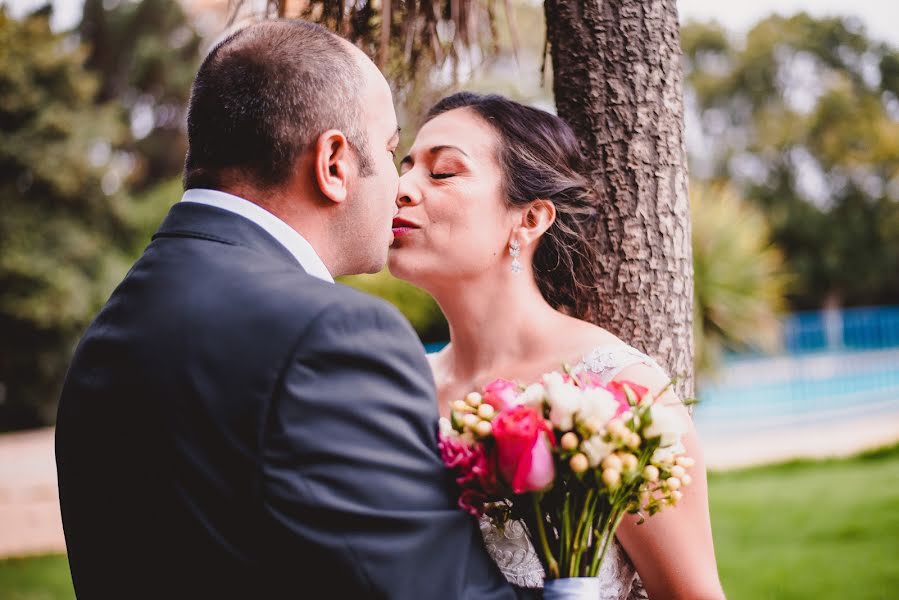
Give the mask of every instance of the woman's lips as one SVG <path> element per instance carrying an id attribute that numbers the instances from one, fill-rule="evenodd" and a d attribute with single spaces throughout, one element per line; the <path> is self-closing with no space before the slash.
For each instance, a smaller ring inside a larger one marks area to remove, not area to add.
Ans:
<path id="1" fill-rule="evenodd" d="M 402 219 L 398 218 L 393 221 L 392 231 L 395 239 L 406 235 L 420 227 L 413 223 Z"/>
<path id="2" fill-rule="evenodd" d="M 404 236 L 415 229 L 411 227 L 406 226 L 402 227 L 395 227 L 392 229 L 394 237 L 397 238 Z"/>

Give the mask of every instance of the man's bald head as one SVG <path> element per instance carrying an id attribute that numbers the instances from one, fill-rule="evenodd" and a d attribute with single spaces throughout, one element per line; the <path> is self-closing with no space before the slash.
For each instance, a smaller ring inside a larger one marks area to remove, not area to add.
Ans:
<path id="1" fill-rule="evenodd" d="M 367 67 L 375 68 L 362 52 L 346 41 L 317 25 L 297 20 L 267 20 L 247 27 L 229 37 L 215 47 L 205 59 L 194 81 L 188 112 L 188 152 L 185 166 L 184 185 L 186 189 L 203 187 L 217 189 L 240 180 L 262 189 L 271 189 L 285 182 L 301 154 L 326 130 L 341 130 L 357 154 L 361 176 L 369 175 L 371 162 L 363 125 L 362 93 L 372 76 Z"/>

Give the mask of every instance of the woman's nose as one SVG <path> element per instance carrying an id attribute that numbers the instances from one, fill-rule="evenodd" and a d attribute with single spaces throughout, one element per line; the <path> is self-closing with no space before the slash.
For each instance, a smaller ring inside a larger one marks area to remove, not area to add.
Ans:
<path id="1" fill-rule="evenodd" d="M 413 178 L 409 172 L 400 176 L 396 203 L 399 208 L 418 205 L 421 201 L 421 194 L 418 188 L 414 183 Z"/>

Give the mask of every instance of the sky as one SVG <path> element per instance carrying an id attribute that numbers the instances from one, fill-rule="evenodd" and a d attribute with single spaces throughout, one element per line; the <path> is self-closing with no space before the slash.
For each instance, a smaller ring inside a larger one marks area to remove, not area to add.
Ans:
<path id="1" fill-rule="evenodd" d="M 818 16 L 851 15 L 859 18 L 873 37 L 889 42 L 899 48 L 899 3 L 895 0 L 753 0 L 749 2 L 729 2 L 725 0 L 677 0 L 678 7 L 682 21 L 693 19 L 705 20 L 714 19 L 735 33 L 745 32 L 754 23 L 773 12 L 787 15 L 802 11 Z M 79 20 L 83 0 L 53 0 L 55 8 L 54 29 L 66 29 L 73 27 Z M 44 4 L 47 0 L 0 0 L 0 4 L 11 6 L 15 15 L 27 10 Z M 131 0 L 107 0 L 112 3 Z M 228 0 L 220 0 L 224 5 Z"/>
<path id="2" fill-rule="evenodd" d="M 682 22 L 692 19 L 705 20 L 714 19 L 733 32 L 744 32 L 762 18 L 774 12 L 784 15 L 789 15 L 804 11 L 816 16 L 837 16 L 850 15 L 860 19 L 871 36 L 899 48 L 899 3 L 895 0 L 753 0 L 749 2 L 729 2 L 725 0 L 677 0 L 678 8 Z"/>

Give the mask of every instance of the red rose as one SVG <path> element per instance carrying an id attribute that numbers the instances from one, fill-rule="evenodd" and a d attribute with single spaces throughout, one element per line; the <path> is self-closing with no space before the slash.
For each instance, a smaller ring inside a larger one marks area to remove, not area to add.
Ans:
<path id="1" fill-rule="evenodd" d="M 496 444 L 498 467 L 500 473 L 516 494 L 544 490 L 552 484 L 555 474 L 552 447 L 555 443 L 553 432 L 542 417 L 535 409 L 525 406 L 516 406 L 501 412 L 493 421 L 493 434 Z"/>

